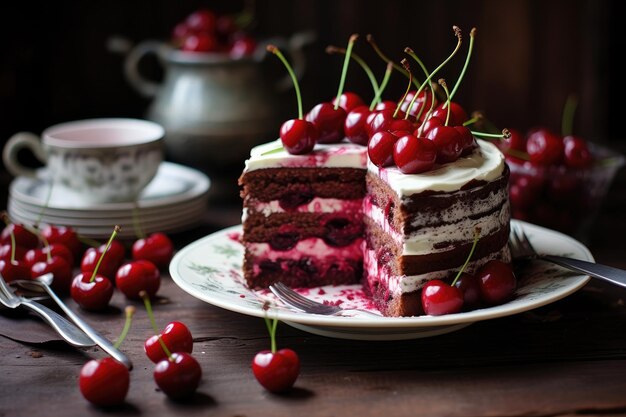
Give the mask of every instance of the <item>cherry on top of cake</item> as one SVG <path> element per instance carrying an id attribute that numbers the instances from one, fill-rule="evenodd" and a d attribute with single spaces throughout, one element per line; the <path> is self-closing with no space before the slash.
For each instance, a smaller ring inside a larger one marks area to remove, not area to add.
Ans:
<path id="1" fill-rule="evenodd" d="M 267 48 L 282 61 L 293 80 L 298 106 L 298 118 L 285 121 L 280 128 L 280 141 L 275 143 L 275 149 L 266 149 L 267 154 L 284 150 L 283 159 L 287 153 L 294 155 L 312 155 L 311 162 L 319 156 L 333 153 L 323 145 L 350 142 L 366 148 L 370 160 L 377 168 L 394 166 L 403 174 L 416 174 L 438 169 L 443 164 L 454 162 L 460 158 L 471 154 L 478 146 L 475 137 L 492 138 L 502 138 L 510 135 L 506 129 L 499 133 L 485 133 L 471 130 L 469 126 L 479 121 L 480 117 L 469 118 L 463 107 L 452 100 L 460 85 L 470 61 L 476 32 L 474 27 L 470 32 L 470 40 L 464 66 L 453 88 L 449 91 L 445 80 L 434 78 L 459 51 L 462 43 L 461 29 L 453 25 L 456 44 L 453 50 L 442 63 L 430 72 L 411 48 L 405 48 L 404 52 L 416 62 L 424 76 L 422 83 L 414 75 L 407 59 L 402 59 L 401 66 L 388 59 L 369 34 L 366 38 L 376 52 L 388 65 L 380 85 L 367 64 L 352 50 L 359 35 L 351 35 L 346 49 L 334 47 L 327 48 L 328 53 L 343 53 L 345 57 L 337 94 L 333 100 L 316 105 L 305 115 L 302 109 L 302 100 L 297 79 L 289 63 L 275 45 Z M 370 79 L 374 92 L 374 97 L 368 107 L 360 96 L 352 92 L 344 92 L 347 70 L 351 59 L 357 62 L 364 70 Z M 408 85 L 404 94 L 399 100 L 381 100 L 393 70 L 399 71 L 408 78 Z"/>

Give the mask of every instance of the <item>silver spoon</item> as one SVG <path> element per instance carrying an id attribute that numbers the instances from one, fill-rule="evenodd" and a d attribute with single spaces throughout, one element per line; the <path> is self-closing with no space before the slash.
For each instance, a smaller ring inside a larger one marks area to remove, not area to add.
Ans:
<path id="1" fill-rule="evenodd" d="M 49 273 L 38 277 L 30 281 L 23 280 L 15 281 L 15 283 L 26 289 L 30 289 L 38 287 L 44 289 L 48 294 L 76 325 L 86 333 L 95 343 L 112 357 L 125 365 L 128 369 L 132 369 L 132 363 L 129 358 L 115 347 L 110 341 L 105 338 L 74 312 L 57 296 L 50 286 L 53 280 L 53 275 Z"/>

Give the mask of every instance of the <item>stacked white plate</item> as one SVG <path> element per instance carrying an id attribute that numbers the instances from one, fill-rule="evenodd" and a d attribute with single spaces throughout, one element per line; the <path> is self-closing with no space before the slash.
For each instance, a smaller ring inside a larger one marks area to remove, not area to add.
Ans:
<path id="1" fill-rule="evenodd" d="M 51 186 L 44 168 L 40 172 L 38 178 L 17 177 L 11 184 L 9 192 L 8 211 L 12 221 L 31 225 L 36 224 L 49 224 L 69 226 L 77 230 L 80 235 L 96 239 L 102 239 L 110 236 L 115 225 L 121 226 L 120 238 L 132 238 L 136 236 L 135 225 L 139 226 L 144 233 L 161 232 L 177 232 L 191 228 L 201 220 L 206 210 L 207 198 L 210 182 L 208 177 L 195 169 L 168 162 L 163 162 L 154 178 L 135 202 L 101 203 L 97 204 L 87 202 L 78 194 L 59 186 Z"/>

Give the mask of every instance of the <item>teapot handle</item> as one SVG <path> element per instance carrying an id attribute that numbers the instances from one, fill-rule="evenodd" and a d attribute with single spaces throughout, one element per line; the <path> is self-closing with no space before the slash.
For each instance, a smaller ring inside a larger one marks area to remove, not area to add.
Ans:
<path id="1" fill-rule="evenodd" d="M 139 63 L 146 55 L 153 54 L 160 58 L 162 55 L 162 51 L 165 46 L 162 42 L 154 41 L 145 41 L 140 43 L 128 53 L 124 65 L 124 71 L 127 81 L 142 95 L 146 97 L 152 97 L 156 95 L 161 86 L 159 83 L 149 80 L 142 75 L 139 70 Z"/>
<path id="2" fill-rule="evenodd" d="M 257 51 L 256 56 L 258 60 L 265 59 L 268 55 L 265 47 L 270 44 L 274 44 L 280 49 L 287 52 L 291 58 L 290 61 L 297 79 L 300 81 L 305 72 L 307 65 L 306 55 L 304 52 L 304 47 L 314 42 L 317 39 L 315 33 L 309 31 L 307 32 L 300 32 L 295 34 L 288 39 L 282 38 L 272 38 L 265 41 Z M 275 83 L 275 87 L 277 91 L 282 92 L 286 91 L 293 87 L 293 82 L 290 76 L 287 74 Z"/>

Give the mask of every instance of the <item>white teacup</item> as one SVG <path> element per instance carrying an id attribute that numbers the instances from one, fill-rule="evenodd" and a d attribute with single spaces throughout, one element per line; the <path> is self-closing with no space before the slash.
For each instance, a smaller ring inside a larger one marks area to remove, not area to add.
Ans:
<path id="1" fill-rule="evenodd" d="M 104 118 L 75 121 L 59 124 L 48 128 L 41 134 L 41 139 L 32 133 L 24 132 L 18 133 L 9 139 L 3 150 L 3 161 L 9 172 L 16 176 L 37 177 L 37 171 L 19 163 L 17 155 L 20 150 L 25 148 L 30 149 L 39 160 L 46 165 L 49 176 L 54 184 L 81 194 L 88 202 L 117 202 L 134 200 L 154 177 L 163 158 L 163 145 L 164 129 L 156 123 L 144 120 L 123 118 Z"/>

